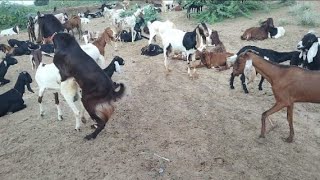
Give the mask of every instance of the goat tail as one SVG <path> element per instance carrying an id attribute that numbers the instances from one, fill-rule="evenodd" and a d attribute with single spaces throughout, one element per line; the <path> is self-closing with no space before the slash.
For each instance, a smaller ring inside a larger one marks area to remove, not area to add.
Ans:
<path id="1" fill-rule="evenodd" d="M 117 85 L 121 86 L 120 87 L 119 91 L 117 91 L 113 90 L 113 96 L 114 100 L 121 98 L 122 98 L 125 92 L 126 88 L 123 83 L 121 83 Z"/>

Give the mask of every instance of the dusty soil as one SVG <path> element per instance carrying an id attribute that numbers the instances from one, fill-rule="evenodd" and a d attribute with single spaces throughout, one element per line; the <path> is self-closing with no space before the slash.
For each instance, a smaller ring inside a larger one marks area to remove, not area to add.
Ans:
<path id="1" fill-rule="evenodd" d="M 284 142 L 283 138 L 288 136 L 289 129 L 286 119 L 286 111 L 283 110 L 271 116 L 277 127 L 267 133 L 265 139 L 259 139 L 261 114 L 275 103 L 269 83 L 264 83 L 262 92 L 257 89 L 259 78 L 249 87 L 250 94 L 244 94 L 238 77 L 235 82 L 236 90 L 230 90 L 229 85 L 230 70 L 218 72 L 204 68 L 198 70 L 199 78 L 193 81 L 188 78 L 186 70 L 186 62 L 174 60 L 170 62 L 172 72 L 166 77 L 163 62 L 163 56 L 147 57 L 140 55 L 140 48 L 147 44 L 147 39 L 133 43 L 124 43 L 119 46 L 119 51 L 115 52 L 109 45 L 107 57 L 109 62 L 114 54 L 124 58 L 126 62 L 122 74 L 114 74 L 114 80 L 125 83 L 127 89 L 125 97 L 116 103 L 116 110 L 106 127 L 94 141 L 84 141 L 84 136 L 92 132 L 91 121 L 83 125 L 80 132 L 74 131 L 75 121 L 71 110 L 61 97 L 64 115 L 64 121 L 58 121 L 52 93 L 48 91 L 44 99 L 46 114 L 41 119 L 36 94 L 25 92 L 24 97 L 27 109 L 0 118 L 0 179 L 247 179 L 320 179 L 320 106 L 315 104 L 296 104 L 294 110 L 295 141 L 290 144 Z M 275 11 L 254 13 L 252 19 L 242 18 L 231 19 L 210 26 L 218 31 L 228 51 L 236 53 L 244 45 L 255 45 L 280 51 L 294 50 L 297 43 L 309 29 L 297 25 L 292 17 L 287 14 L 288 8 L 282 8 Z M 240 36 L 246 28 L 258 25 L 258 21 L 273 17 L 277 26 L 280 19 L 286 19 L 290 24 L 285 25 L 286 35 L 280 39 L 270 39 L 259 42 L 240 41 Z M 0 88 L 0 94 L 13 87 L 19 72 L 26 70 L 34 75 L 27 56 L 17 57 L 19 63 L 9 69 L 7 76 L 12 82 Z M 196 26 L 196 22 L 187 20 L 184 12 L 169 12 L 162 17 L 171 20 L 182 30 L 191 30 Z M 91 24 L 85 25 L 83 29 L 102 30 L 109 25 L 109 21 L 102 18 L 92 20 Z M 26 33 L 11 38 L 27 39 Z M 37 85 L 34 81 L 32 88 L 37 91 Z M 313 28 L 316 32 L 320 32 L 320 28 Z M 5 43 L 7 39 L 1 39 L 1 43 Z M 271 125 L 266 123 L 269 131 Z M 319 8 L 319 3 L 315 2 Z"/>

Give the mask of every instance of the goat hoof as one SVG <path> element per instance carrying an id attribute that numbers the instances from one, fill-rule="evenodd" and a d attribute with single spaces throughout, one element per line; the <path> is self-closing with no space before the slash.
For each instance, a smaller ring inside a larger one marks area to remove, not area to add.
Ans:
<path id="1" fill-rule="evenodd" d="M 81 118 L 82 123 L 86 124 L 84 123 L 86 123 L 86 118 L 84 117 Z"/>
<path id="2" fill-rule="evenodd" d="M 81 131 L 80 128 L 75 128 L 75 131 L 80 132 Z"/>
<path id="3" fill-rule="evenodd" d="M 59 116 L 58 117 L 59 122 L 60 121 L 63 120 L 63 116 L 61 115 Z"/>
<path id="4" fill-rule="evenodd" d="M 246 94 L 250 93 L 248 91 L 244 91 L 245 95 Z"/>
<path id="5" fill-rule="evenodd" d="M 95 139 L 95 137 L 91 134 L 88 135 L 84 137 L 86 138 L 84 139 L 88 140 Z"/>
<path id="6" fill-rule="evenodd" d="M 230 89 L 235 89 L 235 87 L 234 86 L 230 86 Z"/>
<path id="7" fill-rule="evenodd" d="M 293 141 L 293 137 L 289 136 L 289 137 L 284 139 L 284 141 L 288 143 L 292 143 Z"/>
<path id="8" fill-rule="evenodd" d="M 265 138 L 265 135 L 262 135 L 262 134 L 258 137 L 261 138 Z"/>
<path id="9" fill-rule="evenodd" d="M 262 87 L 257 88 L 261 91 L 262 89 L 263 91 Z"/>

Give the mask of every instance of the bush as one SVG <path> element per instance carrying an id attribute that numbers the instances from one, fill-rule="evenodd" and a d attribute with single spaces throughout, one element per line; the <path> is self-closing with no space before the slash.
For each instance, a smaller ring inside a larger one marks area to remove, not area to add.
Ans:
<path id="1" fill-rule="evenodd" d="M 201 22 L 205 22 L 212 23 L 216 22 L 221 21 L 226 18 L 234 18 L 238 16 L 243 16 L 250 17 L 250 11 L 255 10 L 263 9 L 265 6 L 261 1 L 244 1 L 242 4 L 241 1 L 231 1 L 215 0 L 211 0 L 213 1 L 206 2 L 207 10 L 204 11 L 196 16 L 196 19 Z M 192 3 L 196 3 L 200 4 L 204 2 L 193 0 L 187 0 L 187 5 Z"/>
<path id="2" fill-rule="evenodd" d="M 319 19 L 319 14 L 316 14 L 314 10 L 312 9 L 312 5 L 309 3 L 300 3 L 290 8 L 289 13 L 290 14 L 294 16 L 295 16 L 298 21 L 298 25 L 307 26 L 317 26 L 318 24 L 317 20 Z"/>
<path id="3" fill-rule="evenodd" d="M 151 21 L 154 20 L 159 20 L 159 15 L 152 6 L 148 6 L 150 7 L 144 8 L 144 18 L 145 22 Z M 127 11 L 121 13 L 120 16 L 121 17 L 125 17 L 133 15 L 134 12 L 136 12 L 136 10 L 140 7 L 136 5 L 134 7 L 129 10 L 125 10 Z"/>
<path id="4" fill-rule="evenodd" d="M 26 28 L 26 21 L 29 13 L 30 14 L 32 12 L 32 8 L 20 5 L 12 4 L 7 3 L 9 2 L 2 1 L 2 2 L 0 5 L 0 12 L 6 12 L 4 13 L 0 13 L 0 28 L 3 29 L 11 27 L 17 25 L 19 25 L 20 28 Z"/>

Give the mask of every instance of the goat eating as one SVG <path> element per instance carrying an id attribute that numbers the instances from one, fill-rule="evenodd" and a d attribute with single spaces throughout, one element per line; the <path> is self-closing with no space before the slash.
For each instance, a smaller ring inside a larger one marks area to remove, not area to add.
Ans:
<path id="1" fill-rule="evenodd" d="M 114 111 L 113 101 L 123 96 L 125 91 L 125 86 L 121 83 L 119 84 L 120 88 L 119 91 L 115 91 L 115 86 L 114 88 L 113 82 L 103 71 L 90 56 L 85 53 L 81 48 L 75 39 L 75 38 L 68 34 L 64 33 L 58 33 L 53 37 L 53 41 L 55 48 L 55 54 L 53 62 L 59 70 L 61 78 L 61 82 L 73 77 L 79 85 L 82 90 L 82 103 L 92 119 L 96 121 L 95 131 L 84 138 L 88 140 L 94 139 L 104 128 Z"/>

